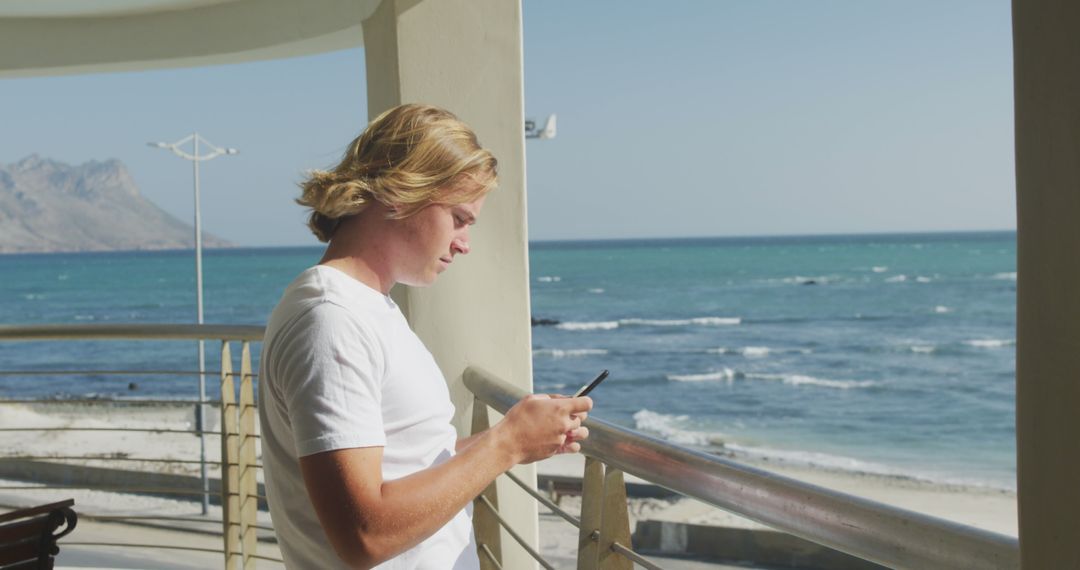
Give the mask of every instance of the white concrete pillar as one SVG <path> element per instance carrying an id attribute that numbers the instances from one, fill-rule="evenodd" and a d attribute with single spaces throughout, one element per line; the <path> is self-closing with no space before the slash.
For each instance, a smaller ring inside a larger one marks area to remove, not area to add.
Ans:
<path id="1" fill-rule="evenodd" d="M 472 397 L 461 381 L 465 366 L 477 365 L 524 389 L 532 391 L 530 307 L 525 188 L 521 6 L 518 0 L 385 0 L 364 24 L 369 113 L 371 117 L 399 103 L 423 102 L 448 108 L 476 130 L 482 144 L 493 151 L 499 162 L 499 186 L 487 199 L 479 221 L 471 233 L 472 253 L 462 257 L 429 288 L 400 288 L 394 292 L 415 330 L 434 355 L 447 378 L 457 413 L 455 424 L 462 434 L 470 428 Z M 502 482 L 499 488 L 499 509 L 521 535 L 537 544 L 537 507 L 534 501 L 511 483 Z M 504 533 L 503 564 L 506 568 L 533 568 L 535 563 Z M 527 481 L 535 481 L 534 467 L 517 467 L 514 472 Z"/>
<path id="2" fill-rule="evenodd" d="M 1080 549 L 1076 548 L 1080 531 L 1080 455 L 1080 3 L 1067 0 L 1013 0 L 1018 220 L 1017 442 L 1021 557 L 1023 569 L 1080 568 Z"/>

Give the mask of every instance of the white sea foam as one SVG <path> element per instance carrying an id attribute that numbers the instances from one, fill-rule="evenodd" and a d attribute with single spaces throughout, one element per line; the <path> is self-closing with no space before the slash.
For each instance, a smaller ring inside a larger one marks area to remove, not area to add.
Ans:
<path id="1" fill-rule="evenodd" d="M 914 345 L 910 347 L 911 352 L 917 353 L 926 354 L 932 353 L 936 351 L 936 347 L 931 345 Z"/>
<path id="2" fill-rule="evenodd" d="M 780 381 L 786 384 L 796 386 L 801 386 L 805 385 L 837 389 L 847 389 L 871 387 L 878 383 L 871 381 L 823 379 L 801 374 L 746 374 L 747 378 L 775 381 Z"/>
<path id="3" fill-rule="evenodd" d="M 796 349 L 775 348 L 764 346 L 746 346 L 748 347 L 732 348 L 720 347 L 706 350 L 707 353 L 716 354 L 742 355 L 748 358 L 758 358 L 767 356 L 774 353 L 787 353 L 810 354 L 814 351 L 806 348 Z"/>
<path id="4" fill-rule="evenodd" d="M 591 288 L 587 290 L 590 293 L 597 294 L 601 294 L 605 292 L 605 289 L 601 288 Z"/>
<path id="5" fill-rule="evenodd" d="M 561 277 L 557 276 L 541 276 L 537 278 L 537 281 L 542 282 L 557 282 L 561 281 Z"/>
<path id="6" fill-rule="evenodd" d="M 1015 340 L 1011 339 L 974 339 L 962 342 L 966 345 L 979 348 L 998 348 L 1015 345 Z"/>
<path id="7" fill-rule="evenodd" d="M 566 388 L 568 384 L 562 383 L 555 383 L 551 384 L 543 384 L 541 387 L 546 390 L 546 389 L 555 390 L 562 390 Z"/>
<path id="8" fill-rule="evenodd" d="M 741 353 L 748 358 L 759 358 L 767 356 L 771 351 L 770 347 L 760 346 L 748 346 L 741 349 Z"/>
<path id="9" fill-rule="evenodd" d="M 915 279 L 916 282 L 921 283 L 928 283 L 932 281 L 932 278 L 924 276 L 917 276 Z"/>
<path id="10" fill-rule="evenodd" d="M 793 465 L 823 468 L 831 470 L 839 470 L 878 475 L 900 476 L 905 474 L 888 466 L 847 457 L 839 456 L 817 452 L 788 450 L 760 447 L 747 446 L 731 443 L 726 443 L 724 448 L 754 458 L 776 460 Z"/>
<path id="11" fill-rule="evenodd" d="M 617 328 L 621 325 L 616 321 L 602 321 L 598 322 L 564 322 L 556 325 L 556 329 L 576 331 L 605 330 L 612 330 Z"/>
<path id="12" fill-rule="evenodd" d="M 805 284 L 812 281 L 818 284 L 826 284 L 838 280 L 839 276 L 806 276 L 796 275 L 794 276 L 776 279 L 769 279 L 765 282 L 778 282 L 788 284 Z"/>
<path id="13" fill-rule="evenodd" d="M 907 276 L 903 274 L 899 274 L 901 275 L 896 275 L 885 279 L 885 282 L 892 283 L 903 282 L 907 281 Z"/>
<path id="14" fill-rule="evenodd" d="M 657 319 L 627 318 L 614 321 L 582 322 L 571 321 L 558 324 L 556 328 L 564 330 L 584 331 L 593 330 L 610 330 L 625 326 L 661 326 L 665 327 L 674 326 L 729 326 L 741 324 L 741 317 L 697 317 L 685 319 Z"/>
<path id="15" fill-rule="evenodd" d="M 1007 280 L 1016 281 L 1017 279 L 1017 272 L 1004 272 L 1002 273 L 998 273 L 992 276 L 993 279 L 1003 280 Z"/>
<path id="16" fill-rule="evenodd" d="M 682 374 L 684 375 L 675 374 L 667 375 L 667 379 L 671 381 L 682 382 L 695 382 L 724 381 L 731 382 L 737 378 L 743 377 L 742 373 L 730 368 L 725 368 L 720 371 L 701 374 Z"/>
<path id="17" fill-rule="evenodd" d="M 934 307 L 934 312 L 940 314 L 949 313 L 953 312 L 954 309 L 943 305 L 939 305 Z"/>
<path id="18" fill-rule="evenodd" d="M 622 325 L 633 326 L 633 325 L 644 326 L 687 326 L 691 325 L 710 326 L 724 326 L 737 325 L 741 324 L 741 317 L 696 317 L 698 318 L 680 319 L 647 319 L 635 318 L 621 319 L 617 322 Z"/>
<path id="19" fill-rule="evenodd" d="M 585 356 L 602 355 L 608 354 L 608 351 L 604 349 L 589 348 L 573 349 L 563 349 L 548 348 L 544 349 L 533 349 L 533 356 L 548 356 L 554 358 L 581 357 Z"/>
<path id="20" fill-rule="evenodd" d="M 670 415 L 654 412 L 647 409 L 642 409 L 634 414 L 635 426 L 637 430 L 653 433 L 673 443 L 685 445 L 707 446 L 709 445 L 724 446 L 724 438 L 722 434 L 688 430 L 680 426 L 690 418 L 685 415 Z"/>
<path id="21" fill-rule="evenodd" d="M 91 321 L 96 319 L 93 315 L 76 315 L 75 314 L 74 319 L 78 321 Z"/>
<path id="22" fill-rule="evenodd" d="M 29 293 L 23 295 L 23 298 L 27 300 L 40 300 L 45 299 L 45 295 L 38 293 Z"/>
<path id="23" fill-rule="evenodd" d="M 882 273 L 888 270 L 888 266 L 873 266 L 871 270 L 875 273 Z"/>

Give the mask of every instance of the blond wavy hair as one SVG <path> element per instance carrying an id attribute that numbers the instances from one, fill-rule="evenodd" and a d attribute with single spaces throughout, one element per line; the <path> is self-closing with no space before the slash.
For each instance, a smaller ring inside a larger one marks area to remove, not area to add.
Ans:
<path id="1" fill-rule="evenodd" d="M 320 241 L 329 242 L 343 219 L 359 214 L 376 202 L 390 209 L 389 218 L 407 218 L 431 204 L 457 204 L 471 202 L 494 188 L 497 181 L 497 161 L 490 151 L 481 147 L 474 132 L 449 111 L 429 105 L 406 104 L 391 109 L 377 116 L 359 137 L 353 140 L 340 163 L 330 171 L 313 170 L 301 184 L 302 194 L 296 203 L 311 209 L 308 226 Z"/>

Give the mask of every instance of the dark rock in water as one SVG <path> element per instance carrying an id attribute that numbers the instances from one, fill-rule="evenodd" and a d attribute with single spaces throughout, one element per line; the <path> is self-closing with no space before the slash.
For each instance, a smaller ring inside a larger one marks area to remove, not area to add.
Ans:
<path id="1" fill-rule="evenodd" d="M 128 385 L 128 389 L 129 391 L 133 391 L 138 390 L 139 386 L 136 382 L 130 382 Z"/>
<path id="2" fill-rule="evenodd" d="M 555 319 L 539 318 L 531 317 L 531 325 L 535 327 L 536 326 L 551 326 L 556 325 L 560 323 L 560 321 Z"/>
<path id="3" fill-rule="evenodd" d="M 817 282 L 814 280 L 807 280 L 801 283 L 803 285 L 817 285 Z"/>

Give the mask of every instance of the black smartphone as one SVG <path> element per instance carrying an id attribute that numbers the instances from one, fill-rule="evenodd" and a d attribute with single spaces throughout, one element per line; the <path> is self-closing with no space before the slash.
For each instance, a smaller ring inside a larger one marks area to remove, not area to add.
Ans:
<path id="1" fill-rule="evenodd" d="M 574 397 L 579 397 L 587 395 L 603 381 L 609 375 L 609 371 L 605 369 L 593 380 L 588 384 L 575 393 Z"/>

